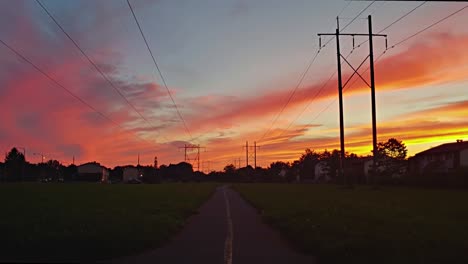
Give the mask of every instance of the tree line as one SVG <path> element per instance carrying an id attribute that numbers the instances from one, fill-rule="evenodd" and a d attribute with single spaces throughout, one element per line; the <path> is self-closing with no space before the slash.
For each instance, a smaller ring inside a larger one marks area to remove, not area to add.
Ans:
<path id="1" fill-rule="evenodd" d="M 340 172 L 340 151 L 336 149 L 332 150 L 317 151 L 312 149 L 307 149 L 298 159 L 291 162 L 277 161 L 271 163 L 267 168 L 247 166 L 238 168 L 232 164 L 227 164 L 222 171 L 213 171 L 208 174 L 194 170 L 191 164 L 183 162 L 177 164 L 161 165 L 158 169 L 151 166 L 137 166 L 142 182 L 147 183 L 199 181 L 236 182 L 282 182 L 286 183 L 297 182 L 332 183 L 344 184 L 345 180 Z M 403 142 L 391 137 L 388 141 L 378 143 L 376 157 L 377 163 L 374 167 L 372 155 L 360 156 L 353 153 L 346 153 L 344 159 L 346 181 L 351 184 L 389 184 L 441 186 L 468 186 L 468 181 L 464 175 L 447 176 L 443 178 L 429 174 L 425 175 L 410 175 L 406 169 L 408 167 L 407 148 Z M 80 180 L 78 175 L 77 166 L 73 165 L 65 166 L 55 159 L 43 163 L 33 164 L 26 161 L 24 155 L 14 147 L 6 156 L 4 164 L 0 162 L 0 181 L 4 182 L 27 181 L 73 181 Z M 123 173 L 126 166 L 117 166 L 109 170 L 110 182 L 120 182 L 123 178 Z"/>

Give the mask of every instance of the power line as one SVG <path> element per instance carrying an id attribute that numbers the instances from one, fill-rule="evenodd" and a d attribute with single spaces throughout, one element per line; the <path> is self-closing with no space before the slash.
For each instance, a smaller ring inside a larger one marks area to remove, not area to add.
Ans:
<path id="1" fill-rule="evenodd" d="M 184 126 L 186 131 L 190 137 L 190 138 L 193 142 L 193 138 L 192 135 L 189 130 L 185 121 L 181 114 L 177 105 L 168 87 L 165 79 L 162 73 L 150 47 L 143 31 L 141 27 L 137 17 L 129 0 L 126 0 L 130 10 L 136 23 L 147 48 L 154 64 L 166 90 L 175 108 L 178 115 Z"/>
<path id="2" fill-rule="evenodd" d="M 313 97 L 308 103 L 296 117 L 296 118 L 291 121 L 287 127 L 287 128 L 282 131 L 278 137 L 282 136 L 284 133 L 286 131 L 291 127 L 294 122 L 296 122 L 305 111 L 320 94 L 325 88 L 332 79 L 336 74 L 338 72 L 334 71 L 330 76 L 322 85 L 317 92 Z"/>
<path id="3" fill-rule="evenodd" d="M 109 84 L 125 101 L 139 116 L 151 126 L 155 129 L 154 125 L 151 124 L 149 120 L 144 117 L 141 112 L 136 109 L 136 108 L 120 90 L 114 84 L 109 78 L 96 64 L 86 53 L 79 45 L 62 26 L 57 20 L 49 11 L 46 7 L 40 0 L 36 0 L 36 2 L 46 13 L 51 19 L 67 37 L 88 61 L 96 70 Z M 158 133 L 160 134 L 159 130 Z"/>
<path id="4" fill-rule="evenodd" d="M 317 52 L 311 61 L 302 75 L 297 85 L 288 99 L 286 103 L 281 110 L 272 123 L 268 129 L 258 141 L 260 142 L 268 133 L 276 122 L 279 117 L 289 103 L 298 88 L 301 84 L 305 76 L 308 72 L 311 66 L 315 61 L 315 60 L 319 54 L 320 50 L 326 46 L 333 38 L 332 36 L 322 47 L 320 42 Z M 330 77 L 322 86 L 314 96 L 313 98 L 306 106 L 296 118 L 294 121 L 289 123 L 288 130 L 292 123 L 296 121 L 310 105 L 326 86 L 327 84 L 332 78 L 336 73 L 335 71 Z M 348 26 L 372 5 L 376 1 L 374 1 L 366 7 L 345 26 L 346 27 Z M 339 17 L 344 11 L 352 2 L 351 1 L 340 11 L 337 17 Z"/>
<path id="5" fill-rule="evenodd" d="M 18 51 L 8 44 L 1 39 L 0 38 L 0 43 L 4 45 L 7 49 L 23 60 L 25 62 L 32 66 L 32 67 L 43 75 L 53 83 L 65 91 L 70 95 L 81 103 L 86 106 L 92 110 L 104 119 L 108 121 L 124 131 L 125 132 L 127 132 L 124 128 L 123 126 L 109 118 L 109 117 L 97 109 L 67 88 L 61 84 L 47 73 Z M 141 138 L 149 143 L 151 143 L 150 142 L 142 138 Z"/>
<path id="6" fill-rule="evenodd" d="M 258 141 L 259 142 L 269 133 L 273 126 L 284 111 L 287 106 L 288 105 L 298 89 L 302 83 L 305 77 L 313 64 L 319 55 L 320 49 L 318 49 L 314 56 L 301 76 L 297 84 L 290 95 L 285 103 L 272 122 L 267 130 L 263 135 Z"/>
<path id="7" fill-rule="evenodd" d="M 421 30 L 398 42 L 397 44 L 393 45 L 386 50 L 381 53 L 375 60 L 375 65 L 377 65 L 381 58 L 385 55 L 387 51 L 396 47 L 396 46 L 401 44 L 405 42 L 419 34 L 435 26 L 448 19 L 462 11 L 467 8 L 468 8 L 468 5 L 454 12 L 435 22 Z M 316 118 L 317 120 L 318 116 L 331 106 L 337 99 L 335 98 L 330 104 L 321 111 L 320 112 L 312 121 L 313 122 Z M 358 79 L 357 79 L 349 86 L 350 90 L 354 85 Z M 364 73 L 368 71 L 370 67 L 368 67 L 362 72 Z M 309 123 L 304 127 L 311 125 L 313 123 Z M 347 86 L 343 89 L 346 90 Z"/>
<path id="8" fill-rule="evenodd" d="M 388 25 L 384 28 L 377 32 L 380 33 L 381 33 L 391 27 L 405 18 L 428 2 L 426 1 L 425 1 L 420 4 L 412 9 L 408 12 L 403 15 Z M 362 45 L 368 42 L 368 40 L 366 40 L 357 45 L 358 48 Z"/>
<path id="9" fill-rule="evenodd" d="M 401 44 L 416 36 L 425 31 L 437 25 L 446 20 L 459 13 L 468 7 L 468 5 L 460 9 L 431 24 L 423 29 L 409 36 L 388 48 L 388 49 L 382 52 L 375 60 L 375 65 L 377 65 L 382 56 L 384 56 L 388 50 L 392 49 Z M 312 125 L 315 120 L 334 103 L 338 100 L 335 98 L 324 108 L 307 124 L 303 126 L 304 128 L 308 126 Z M 314 97 L 297 117 L 293 121 L 289 123 L 288 127 L 280 133 L 278 137 L 284 134 L 292 125 L 303 113 L 310 105 L 314 99 L 319 95 L 317 93 Z M 381 31 L 379 33 L 388 28 L 396 23 L 395 21 L 401 21 L 403 18 L 412 13 L 418 8 L 422 6 L 421 4 L 393 22 L 388 26 Z M 322 86 L 321 89 L 322 89 L 331 81 L 333 77 L 336 73 L 336 70 Z M 355 79 L 353 83 L 347 87 L 344 88 L 343 91 L 350 87 L 350 90 L 359 79 Z M 368 71 L 370 67 L 368 67 L 362 72 L 364 73 Z M 351 54 L 350 52 L 346 57 L 347 59 Z"/>
<path id="10" fill-rule="evenodd" d="M 376 2 L 377 1 L 374 1 L 372 2 L 362 10 L 353 18 L 351 20 L 345 27 L 340 30 L 341 33 L 345 28 L 346 28 L 352 24 L 361 14 L 367 10 L 370 6 Z M 327 46 L 333 39 L 335 37 L 329 37 L 331 38 L 327 41 L 325 43 L 321 48 L 323 48 Z M 339 15 L 337 17 L 339 20 Z M 374 11 L 375 13 L 375 10 Z"/>
<path id="11" fill-rule="evenodd" d="M 316 60 L 319 54 L 322 47 L 319 46 L 315 54 L 311 59 L 305 70 L 301 75 L 297 84 L 289 96 L 287 100 L 281 109 L 273 120 L 269 127 L 266 131 L 258 141 L 259 143 L 263 139 L 264 139 L 266 135 L 270 132 L 272 128 L 279 118 L 284 111 L 287 106 L 290 102 L 301 85 L 305 77 Z M 338 16 L 342 14 L 350 5 L 353 1 L 350 1 L 342 8 L 338 14 Z"/>
<path id="12" fill-rule="evenodd" d="M 338 14 L 337 17 L 338 15 L 338 17 L 342 15 L 342 13 L 355 1 L 348 1 L 347 5 L 344 6 Z M 332 37 L 330 37 L 330 40 L 326 42 L 326 43 L 323 47 L 319 47 L 321 48 L 325 47 L 327 43 L 328 44 L 331 40 L 332 39 L 334 38 Z M 333 30 L 334 27 L 331 27 L 330 31 Z"/>
<path id="13" fill-rule="evenodd" d="M 0 38 L 0 43 L 1 43 L 12 52 L 15 54 L 42 74 L 56 85 L 64 90 L 73 97 L 92 110 L 100 115 L 100 116 L 109 121 L 120 127 L 122 127 L 120 125 L 112 120 L 107 116 L 101 112 L 91 105 L 86 102 L 78 96 L 64 86 L 59 83 L 53 78 L 48 74 L 41 69 L 35 64 L 15 49 L 2 40 Z"/>
<path id="14" fill-rule="evenodd" d="M 391 27 L 395 24 L 399 22 L 403 19 L 405 18 L 416 10 L 428 2 L 426 1 L 424 1 L 417 6 L 412 9 L 408 12 L 403 15 L 393 22 L 391 23 L 387 26 L 378 32 L 379 33 L 381 33 Z"/>
<path id="15" fill-rule="evenodd" d="M 367 6 L 357 15 L 347 24 L 339 31 L 340 33 L 346 29 L 348 27 L 363 13 L 371 6 L 377 1 L 373 1 Z"/>
<path id="16" fill-rule="evenodd" d="M 459 13 L 465 9 L 468 8 L 468 5 L 467 5 L 462 8 L 437 21 L 428 26 L 409 36 L 395 44 L 390 47 L 393 48 L 398 45 L 416 36 L 438 24 L 455 15 Z"/>

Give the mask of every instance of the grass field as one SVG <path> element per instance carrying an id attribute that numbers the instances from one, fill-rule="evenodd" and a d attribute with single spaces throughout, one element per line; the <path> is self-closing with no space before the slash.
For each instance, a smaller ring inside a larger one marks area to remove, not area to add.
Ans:
<path id="1" fill-rule="evenodd" d="M 429 190 L 401 188 L 388 188 L 372 189 L 368 187 L 358 187 L 354 189 L 346 189 L 336 186 L 326 185 L 240 184 L 233 187 L 262 212 L 264 220 L 279 230 L 281 234 L 300 250 L 316 256 L 320 263 L 468 263 L 468 192 L 459 191 Z"/>
<path id="2" fill-rule="evenodd" d="M 180 229 L 187 217 L 196 212 L 197 208 L 214 192 L 215 184 L 178 184 L 132 185 L 70 184 L 2 184 L 0 188 L 1 213 L 0 222 L 0 261 L 40 261 L 44 262 L 57 261 L 86 261 L 109 259 L 141 252 L 146 249 L 159 246 L 166 241 Z"/>

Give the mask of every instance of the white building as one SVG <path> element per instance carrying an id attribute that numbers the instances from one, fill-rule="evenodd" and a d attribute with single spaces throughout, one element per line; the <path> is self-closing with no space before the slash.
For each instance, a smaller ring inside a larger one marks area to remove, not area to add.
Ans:
<path id="1" fill-rule="evenodd" d="M 327 169 L 327 165 L 325 161 L 320 161 L 315 165 L 314 172 L 314 182 L 326 182 L 330 181 L 330 177 L 329 177 Z"/>
<path id="2" fill-rule="evenodd" d="M 127 182 L 131 180 L 138 179 L 140 175 L 139 169 L 133 166 L 125 166 L 123 170 L 123 182 Z"/>
<path id="3" fill-rule="evenodd" d="M 109 176 L 109 170 L 105 167 L 96 162 L 91 162 L 83 164 L 77 166 L 78 176 L 79 177 L 75 180 L 90 181 L 95 181 L 108 182 Z"/>
<path id="4" fill-rule="evenodd" d="M 429 171 L 439 173 L 447 173 L 459 168 L 468 168 L 468 142 L 461 140 L 457 140 L 457 142 L 452 143 L 448 143 L 437 146 L 416 154 L 414 157 L 410 158 L 410 171 L 414 173 L 422 173 Z"/>

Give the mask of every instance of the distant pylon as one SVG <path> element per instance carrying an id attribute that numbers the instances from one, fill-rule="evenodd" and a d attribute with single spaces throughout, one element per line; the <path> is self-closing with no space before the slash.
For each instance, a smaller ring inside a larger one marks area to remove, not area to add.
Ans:
<path id="1" fill-rule="evenodd" d="M 193 161 L 196 165 L 196 171 L 200 171 L 200 149 L 204 149 L 206 148 L 199 146 L 201 145 L 185 144 L 184 147 L 179 147 L 179 149 L 184 149 L 184 161 L 193 165 L 195 165 L 190 162 Z M 194 151 L 192 150 L 196 150 L 196 155 L 194 159 L 190 159 L 188 153 L 190 151 Z"/>

